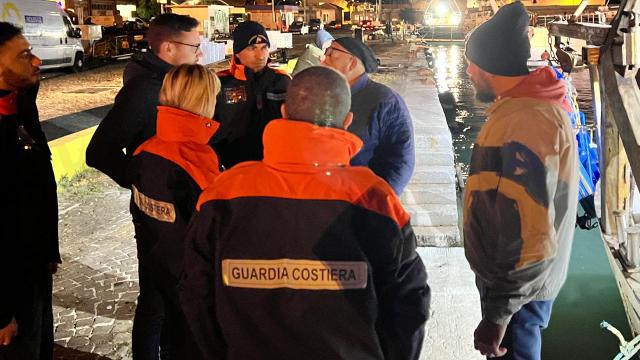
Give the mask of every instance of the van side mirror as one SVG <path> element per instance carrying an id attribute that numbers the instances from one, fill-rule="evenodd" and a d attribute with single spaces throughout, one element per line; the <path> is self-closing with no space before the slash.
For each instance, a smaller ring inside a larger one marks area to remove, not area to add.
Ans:
<path id="1" fill-rule="evenodd" d="M 75 38 L 81 38 L 82 36 L 82 32 L 80 28 L 71 28 L 73 29 L 69 29 L 67 32 L 68 37 Z"/>

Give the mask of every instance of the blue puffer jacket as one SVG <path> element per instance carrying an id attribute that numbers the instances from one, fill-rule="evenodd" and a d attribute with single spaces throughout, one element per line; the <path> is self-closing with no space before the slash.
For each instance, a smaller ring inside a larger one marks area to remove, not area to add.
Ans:
<path id="1" fill-rule="evenodd" d="M 348 130 L 363 139 L 364 145 L 360 152 L 351 161 L 351 165 L 367 166 L 377 175 L 387 181 L 398 195 L 400 195 L 412 176 L 415 164 L 415 156 L 412 120 L 406 105 L 400 95 L 390 88 L 369 79 L 365 73 L 351 86 L 352 98 L 351 110 L 354 115 L 353 123 Z"/>

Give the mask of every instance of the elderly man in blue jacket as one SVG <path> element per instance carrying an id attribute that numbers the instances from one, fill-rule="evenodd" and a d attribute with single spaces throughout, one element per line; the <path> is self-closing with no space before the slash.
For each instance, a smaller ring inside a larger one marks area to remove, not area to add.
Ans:
<path id="1" fill-rule="evenodd" d="M 348 130 L 361 138 L 365 144 L 362 149 L 351 161 L 351 165 L 357 165 L 368 166 L 374 173 L 387 181 L 399 196 L 412 176 L 415 164 L 415 157 L 412 121 L 406 105 L 400 95 L 390 88 L 369 79 L 367 73 L 374 73 L 377 69 L 377 62 L 371 49 L 359 40 L 345 37 L 335 40 L 326 50 L 322 60 L 322 64 L 332 68 L 343 74 L 347 79 L 351 87 L 352 99 L 351 111 L 353 115 L 353 122 Z"/>

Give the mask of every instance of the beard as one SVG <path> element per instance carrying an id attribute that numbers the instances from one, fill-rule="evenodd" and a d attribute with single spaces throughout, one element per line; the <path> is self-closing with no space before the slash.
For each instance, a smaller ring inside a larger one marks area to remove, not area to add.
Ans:
<path id="1" fill-rule="evenodd" d="M 496 99 L 496 95 L 493 91 L 489 86 L 482 86 L 482 84 L 478 84 L 474 83 L 473 86 L 474 89 L 476 94 L 476 99 L 481 102 L 486 103 L 491 103 L 495 101 Z"/>
<path id="2" fill-rule="evenodd" d="M 16 90 L 22 90 L 36 85 L 39 83 L 40 79 L 39 73 L 32 75 L 26 75 L 17 73 L 10 69 L 6 68 L 2 73 L 2 77 L 7 85 L 11 87 Z"/>
<path id="3" fill-rule="evenodd" d="M 481 88 L 477 88 L 476 86 L 475 91 L 475 96 L 478 101 L 485 103 L 491 103 L 496 100 L 496 96 L 491 89 Z"/>

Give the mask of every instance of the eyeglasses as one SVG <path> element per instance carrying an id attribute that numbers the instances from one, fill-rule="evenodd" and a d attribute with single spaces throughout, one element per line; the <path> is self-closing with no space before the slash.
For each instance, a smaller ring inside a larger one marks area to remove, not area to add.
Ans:
<path id="1" fill-rule="evenodd" d="M 342 50 L 331 46 L 327 48 L 326 49 L 324 53 L 325 56 L 331 56 L 334 50 L 335 51 L 341 52 L 347 54 L 351 56 L 353 56 L 354 55 L 349 52 L 344 50 Z"/>
<path id="2" fill-rule="evenodd" d="M 194 53 L 197 53 L 199 49 L 201 44 L 194 45 L 177 41 L 170 41 L 170 42 L 179 44 L 195 48 Z"/>

